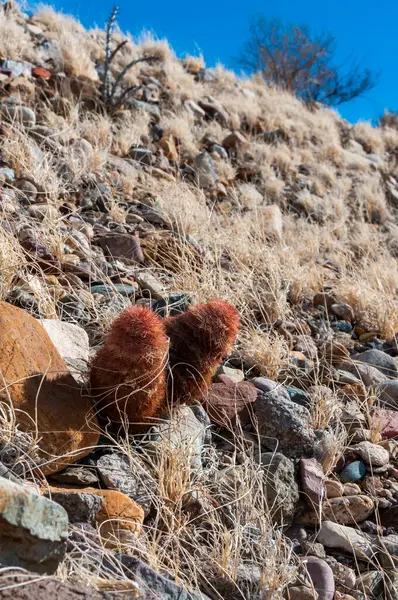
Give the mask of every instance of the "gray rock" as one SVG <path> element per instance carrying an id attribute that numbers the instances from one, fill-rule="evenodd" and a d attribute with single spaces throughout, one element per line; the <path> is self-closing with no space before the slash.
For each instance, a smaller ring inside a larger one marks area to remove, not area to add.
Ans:
<path id="1" fill-rule="evenodd" d="M 122 259 L 129 262 L 138 263 L 142 263 L 144 260 L 140 244 L 139 239 L 133 235 L 129 234 L 117 233 L 112 232 L 100 236 L 97 242 L 104 252 L 104 254 L 107 258 L 116 259 Z"/>
<path id="2" fill-rule="evenodd" d="M 298 335 L 296 341 L 295 345 L 294 350 L 302 353 L 308 358 L 312 360 L 316 360 L 318 355 L 318 349 L 312 337 L 308 335 Z"/>
<path id="3" fill-rule="evenodd" d="M 1 106 L 0 111 L 4 118 L 11 122 L 15 122 L 23 125 L 27 127 L 35 126 L 36 120 L 36 116 L 33 110 L 27 107 L 19 105 L 6 103 Z"/>
<path id="4" fill-rule="evenodd" d="M 376 349 L 370 349 L 358 354 L 351 355 L 351 359 L 359 363 L 363 363 L 374 367 L 380 371 L 380 372 L 389 377 L 398 377 L 398 371 L 396 363 L 393 357 L 380 350 Z"/>
<path id="5" fill-rule="evenodd" d="M 211 187 L 217 181 L 218 177 L 215 171 L 214 166 L 213 160 L 210 155 L 206 152 L 202 152 L 196 156 L 194 161 L 197 174 L 197 179 L 199 187 L 204 188 Z"/>
<path id="6" fill-rule="evenodd" d="M 0 596 L 2 600 L 54 600 L 55 597 L 58 600 L 120 600 L 121 596 L 126 600 L 132 596 L 118 593 L 108 592 L 98 592 L 92 588 L 85 585 L 60 581 L 54 578 L 46 577 L 38 577 L 36 573 L 23 573 L 8 569 L 0 574 Z"/>
<path id="7" fill-rule="evenodd" d="M 68 515 L 70 523 L 93 523 L 103 504 L 103 498 L 93 493 L 81 492 L 75 492 L 71 493 L 69 489 L 65 492 L 59 491 L 52 491 L 51 496 L 52 500 L 64 508 Z"/>
<path id="8" fill-rule="evenodd" d="M 166 453 L 172 455 L 177 452 L 182 456 L 185 456 L 190 463 L 192 469 L 197 470 L 201 470 L 202 466 L 202 455 L 205 445 L 209 440 L 209 431 L 207 426 L 198 420 L 191 407 L 182 405 L 174 409 L 169 417 L 163 418 L 161 423 L 157 427 L 159 435 L 159 441 L 151 442 L 147 448 L 158 455 Z"/>
<path id="9" fill-rule="evenodd" d="M 373 366 L 362 363 L 353 363 L 345 362 L 339 366 L 339 373 L 345 371 L 358 378 L 363 382 L 366 387 L 376 386 L 383 383 L 387 378 L 379 369 Z M 340 378 L 340 381 L 345 383 L 354 383 L 354 381 L 344 381 L 344 379 Z"/>
<path id="10" fill-rule="evenodd" d="M 175 582 L 156 571 L 146 564 L 137 558 L 125 555 L 116 555 L 127 578 L 136 582 L 139 588 L 139 600 L 210 600 L 202 592 L 189 592 Z"/>
<path id="11" fill-rule="evenodd" d="M 130 157 L 134 160 L 140 163 L 140 164 L 151 165 L 153 161 L 153 153 L 149 148 L 137 147 L 135 148 L 131 148 L 129 152 Z"/>
<path id="12" fill-rule="evenodd" d="M 143 507 L 147 515 L 149 513 L 152 503 L 151 499 L 157 490 L 157 483 L 138 458 L 132 455 L 130 461 L 127 456 L 123 456 L 116 454 L 107 454 L 100 457 L 97 463 L 97 470 L 102 481 L 107 488 L 121 491 Z"/>
<path id="13" fill-rule="evenodd" d="M 287 390 L 282 384 L 266 378 L 264 377 L 257 377 L 250 380 L 256 388 L 265 393 L 277 390 L 277 393 L 282 395 L 287 399 L 291 399 Z"/>
<path id="14" fill-rule="evenodd" d="M 375 393 L 378 399 L 378 403 L 384 408 L 394 410 L 398 410 L 398 379 L 387 381 L 377 386 L 375 390 Z"/>
<path id="15" fill-rule="evenodd" d="M 261 463 L 264 469 L 264 488 L 268 506 L 273 515 L 279 522 L 283 521 L 284 525 L 288 525 L 292 522 L 296 509 L 299 498 L 299 489 L 295 479 L 294 462 L 282 454 L 269 452 L 261 454 Z"/>
<path id="16" fill-rule="evenodd" d="M 326 561 L 332 569 L 336 585 L 342 587 L 344 591 L 354 589 L 356 582 L 356 578 L 355 571 L 350 567 L 339 562 L 335 558 L 330 556 L 326 556 L 325 559 Z"/>
<path id="17" fill-rule="evenodd" d="M 161 116 L 160 109 L 158 108 L 160 107 L 155 104 L 151 104 L 147 102 L 141 101 L 136 99 L 132 99 L 125 102 L 132 105 L 131 106 L 139 110 L 141 110 L 150 114 L 154 117 L 159 120 Z"/>
<path id="18" fill-rule="evenodd" d="M 377 549 L 373 542 L 372 536 L 366 534 L 361 531 L 348 526 L 342 525 L 328 521 L 323 521 L 316 540 L 328 548 L 332 548 L 344 551 L 359 558 L 364 559 L 372 557 L 375 553 Z"/>
<path id="19" fill-rule="evenodd" d="M 75 485 L 79 485 L 88 487 L 97 485 L 99 481 L 96 472 L 91 468 L 79 465 L 75 465 L 67 468 L 62 471 L 58 473 L 55 473 L 50 476 L 51 480 L 66 484 Z"/>
<path id="20" fill-rule="evenodd" d="M 53 319 L 42 319 L 40 322 L 45 329 L 61 356 L 67 364 L 73 377 L 79 382 L 82 381 L 82 373 L 86 372 L 89 359 L 89 339 L 85 330 L 75 324 Z"/>
<path id="21" fill-rule="evenodd" d="M 141 289 L 153 298 L 157 300 L 163 300 L 167 295 L 163 286 L 149 271 L 139 271 L 141 272 L 136 272 L 134 276 Z"/>
<path id="22" fill-rule="evenodd" d="M 314 556 L 307 556 L 302 561 L 308 572 L 313 585 L 319 596 L 319 600 L 333 600 L 335 589 L 335 583 L 332 568 L 323 560 Z"/>
<path id="23" fill-rule="evenodd" d="M 53 573 L 64 557 L 68 530 L 68 516 L 63 507 L 48 499 L 38 495 L 28 488 L 0 477 L 0 564 L 7 566 L 21 567 L 39 573 Z"/>
<path id="24" fill-rule="evenodd" d="M 279 450 L 288 457 L 300 457 L 307 456 L 312 454 L 315 441 L 315 434 L 309 424 L 310 418 L 310 414 L 307 409 L 286 398 L 281 394 L 276 391 L 260 394 L 253 406 L 257 419 L 259 432 L 262 437 L 262 443 L 271 450 Z"/>

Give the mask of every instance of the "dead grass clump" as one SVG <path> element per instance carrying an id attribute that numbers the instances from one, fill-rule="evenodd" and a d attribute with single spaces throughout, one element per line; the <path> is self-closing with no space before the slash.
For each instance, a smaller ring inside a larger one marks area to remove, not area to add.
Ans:
<path id="1" fill-rule="evenodd" d="M 362 121 L 357 123 L 352 127 L 351 132 L 352 137 L 363 146 L 365 152 L 383 155 L 384 151 L 383 137 L 380 129 L 374 127 L 369 123 Z"/>

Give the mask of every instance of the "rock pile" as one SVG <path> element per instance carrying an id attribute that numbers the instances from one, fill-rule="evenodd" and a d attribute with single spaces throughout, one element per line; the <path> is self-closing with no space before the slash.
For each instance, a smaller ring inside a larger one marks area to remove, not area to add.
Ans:
<path id="1" fill-rule="evenodd" d="M 256 80 L 243 81 L 222 69 L 207 69 L 199 58 L 176 59 L 166 44 L 150 43 L 140 48 L 124 40 L 108 74 L 113 85 L 126 64 L 139 56 L 156 55 L 156 60 L 137 63 L 110 108 L 104 100 L 104 32 L 87 32 L 72 20 L 47 10 L 25 15 L 13 2 L 0 6 L 0 76 L 0 598 L 146 598 L 190 599 L 393 600 L 398 597 L 398 278 L 396 274 L 398 189 L 396 166 L 398 134 L 392 129 L 349 124 L 320 106 L 309 112 L 299 101 Z M 138 412 L 138 398 L 150 411 Z"/>

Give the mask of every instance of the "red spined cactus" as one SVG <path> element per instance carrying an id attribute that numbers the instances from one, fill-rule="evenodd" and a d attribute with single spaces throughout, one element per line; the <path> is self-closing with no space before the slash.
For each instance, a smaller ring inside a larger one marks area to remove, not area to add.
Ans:
<path id="1" fill-rule="evenodd" d="M 95 406 L 100 417 L 108 419 L 114 424 L 124 424 L 127 428 L 132 424 L 149 422 L 157 413 L 164 401 L 166 390 L 166 369 L 168 342 L 162 319 L 146 307 L 132 306 L 123 311 L 113 323 L 106 337 L 105 342 L 92 361 L 90 375 L 91 390 Z"/>
<path id="2" fill-rule="evenodd" d="M 181 403 L 189 403 L 201 397 L 208 388 L 215 370 L 222 357 L 230 351 L 239 330 L 239 313 L 231 304 L 224 300 L 216 299 L 204 304 L 193 306 L 186 312 L 179 315 L 165 320 L 166 332 L 170 339 L 169 356 L 168 394 L 167 399 L 170 404 Z"/>

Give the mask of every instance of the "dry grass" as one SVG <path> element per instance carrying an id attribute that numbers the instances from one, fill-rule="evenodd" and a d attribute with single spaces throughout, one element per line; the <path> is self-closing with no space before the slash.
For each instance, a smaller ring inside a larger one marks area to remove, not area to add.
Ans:
<path id="1" fill-rule="evenodd" d="M 325 287 L 352 306 L 358 323 L 390 340 L 398 330 L 398 276 L 396 266 L 398 239 L 393 213 L 385 192 L 385 177 L 396 174 L 397 130 L 387 125 L 380 129 L 361 122 L 351 128 L 333 111 L 321 108 L 310 111 L 296 98 L 267 85 L 258 77 L 242 80 L 219 65 L 210 71 L 216 79 L 208 82 L 196 81 L 194 74 L 204 67 L 202 56 L 178 60 L 167 42 L 146 34 L 137 40 L 130 37 L 112 66 L 114 76 L 134 58 L 150 53 L 162 59 L 154 65 L 141 64 L 127 74 L 125 85 L 135 85 L 150 76 L 160 81 L 161 128 L 175 139 L 180 160 L 190 166 L 208 136 L 221 143 L 233 129 L 243 128 L 247 143 L 226 160 L 214 158 L 215 169 L 225 186 L 225 197 L 211 196 L 183 177 L 177 168 L 155 164 L 156 169 L 130 165 L 129 174 L 120 174 L 106 165 L 111 154 L 127 158 L 132 147 L 151 144 L 151 115 L 143 110 L 121 110 L 113 114 L 87 111 L 80 99 L 70 99 L 61 116 L 50 103 L 34 105 L 38 123 L 53 128 L 56 149 L 34 139 L 30 132 L 14 122 L 0 138 L 1 155 L 18 177 L 30 178 L 39 188 L 38 200 L 58 208 L 66 201 L 73 203 L 79 191 L 85 195 L 87 183 L 106 182 L 112 195 L 100 222 L 123 226 L 132 203 L 153 202 L 166 224 L 156 231 L 144 222 L 142 244 L 146 259 L 169 293 L 185 291 L 201 302 L 220 295 L 239 309 L 243 324 L 236 351 L 250 374 L 259 373 L 277 381 L 289 381 L 286 367 L 291 347 L 275 325 L 296 319 L 303 303 Z M 234 463 L 218 482 L 215 476 L 221 466 L 213 447 L 206 448 L 205 470 L 199 474 L 191 468 L 192 447 L 175 448 L 163 440 L 159 460 L 148 454 L 139 456 L 160 486 L 153 498 L 156 516 L 140 538 L 122 542 L 120 549 L 140 556 L 155 568 L 169 572 L 188 587 L 201 586 L 214 600 L 236 592 L 241 562 L 252 563 L 260 570 L 260 589 L 244 590 L 251 597 L 279 597 L 295 575 L 290 548 L 274 523 L 263 493 L 264 472 L 251 453 L 245 450 L 242 465 Z M 88 319 L 85 323 L 93 347 L 99 344 L 116 313 L 131 301 L 115 293 L 94 299 L 76 279 L 60 284 L 42 273 L 32 256 L 29 260 L 9 228 L 21 208 L 4 200 L 4 190 L 12 191 L 12 184 L 2 190 L 0 225 L 1 298 L 5 300 L 16 285 L 36 299 L 40 316 L 57 317 L 61 294 L 86 295 Z M 98 83 L 96 64 L 104 60 L 104 31 L 87 31 L 73 19 L 44 6 L 31 19 L 54 44 L 55 68 L 71 76 L 82 76 Z M 99 589 L 132 586 L 118 564 L 106 572 L 102 560 L 114 561 L 108 549 L 98 538 L 87 541 L 91 551 L 82 554 L 77 546 L 60 568 L 60 578 L 73 576 Z M 336 409 L 338 398 L 332 383 L 330 395 L 321 389 L 310 391 L 312 427 L 332 431 L 329 449 L 321 461 L 328 474 L 348 443 Z M 22 59 L 45 64 L 46 56 L 38 56 L 35 42 L 18 11 L 7 16 L 0 10 L 0 58 Z M 57 213 L 33 225 L 50 250 L 61 259 L 72 227 L 69 216 Z M 35 439 L 20 439 L 13 412 L 0 405 L 0 444 L 22 448 L 18 461 L 35 454 Z M 230 115 L 229 123 L 192 114 L 183 104 L 185 100 L 214 100 Z M 276 203 L 283 212 L 283 236 L 277 240 L 268 239 L 261 227 L 262 209 Z M 113 439 L 108 442 L 128 457 L 134 470 L 137 458 L 128 443 Z M 320 384 L 320 365 L 315 361 L 314 372 L 302 381 L 304 388 Z M 85 160 L 77 149 L 82 139 L 91 144 L 92 154 Z M 112 285 L 110 278 L 94 265 L 92 278 Z M 199 497 L 207 512 L 205 516 L 192 511 Z M 271 140 L 260 134 L 280 129 L 284 134 Z M 234 460 L 242 448 L 242 437 L 236 435 Z M 380 168 L 366 156 L 372 153 L 380 155 Z M 359 407 L 369 417 L 370 399 Z M 122 278 L 126 273 L 120 263 L 113 266 Z M 120 31 L 115 32 L 114 43 L 125 39 Z M 128 274 L 134 277 L 135 265 Z"/>

